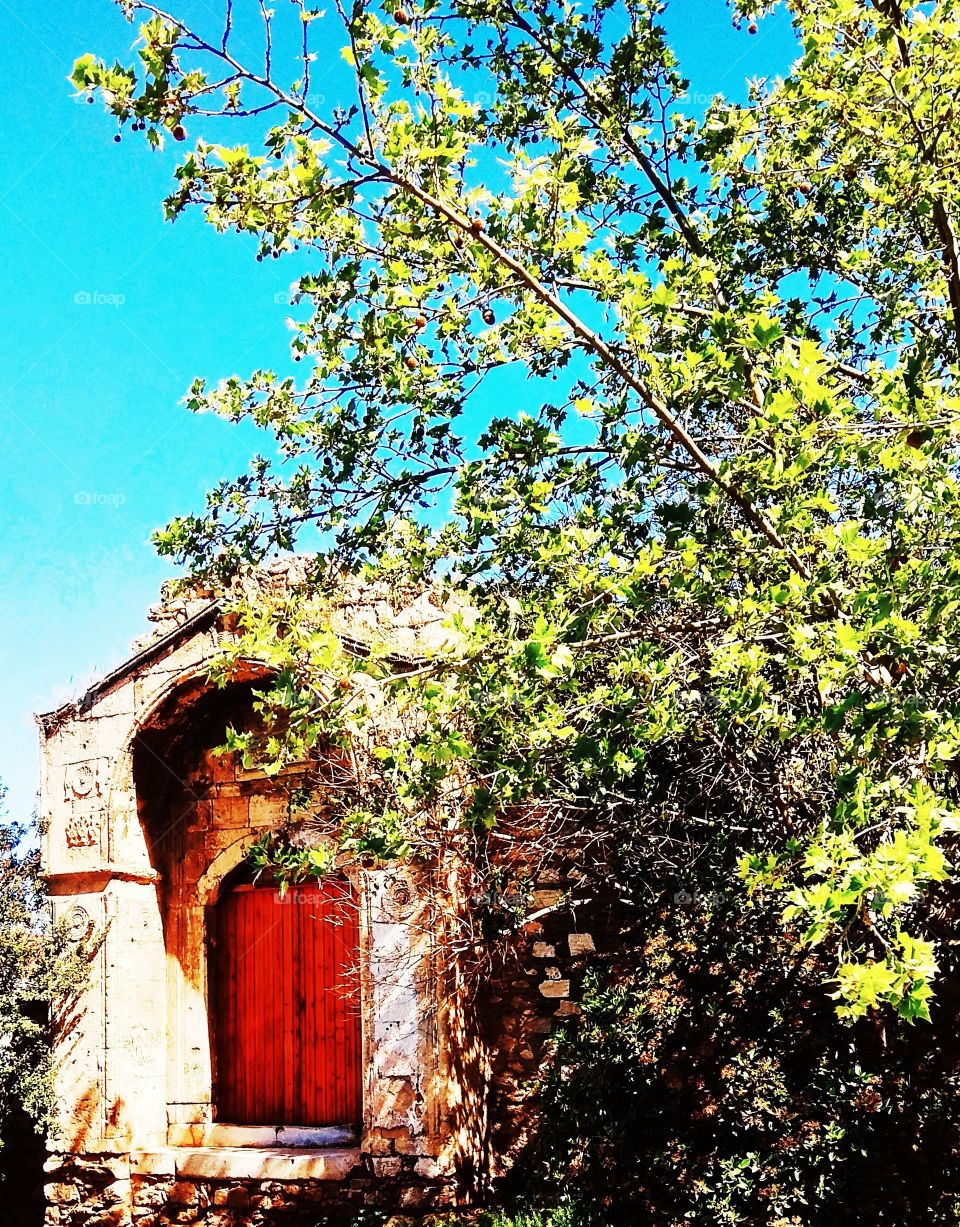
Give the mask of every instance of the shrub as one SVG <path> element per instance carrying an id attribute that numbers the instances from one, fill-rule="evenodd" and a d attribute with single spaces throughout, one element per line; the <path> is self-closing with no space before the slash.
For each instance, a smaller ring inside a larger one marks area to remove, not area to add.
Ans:
<path id="1" fill-rule="evenodd" d="M 839 1022 L 824 989 L 826 959 L 800 956 L 763 913 L 737 904 L 701 910 L 691 907 L 661 909 L 644 940 L 607 976 L 595 976 L 585 987 L 582 1022 L 564 1033 L 544 1089 L 544 1129 L 538 1161 L 545 1197 L 556 1187 L 581 1191 L 592 1210 L 581 1212 L 584 1223 L 735 1224 L 957 1223 L 960 1163 L 955 1140 L 960 1094 L 957 1059 L 956 981 L 941 985 L 941 1001 L 930 1024 L 887 1029 L 881 1021 Z"/>
<path id="2" fill-rule="evenodd" d="M 84 983 L 89 953 L 71 939 L 65 926 L 51 924 L 44 903 L 43 885 L 40 877 L 36 827 L 4 822 L 0 811 L 0 1147 L 15 1119 L 25 1113 L 39 1133 L 50 1124 L 52 1103 L 50 1032 L 50 1013 L 54 1003 L 62 1003 Z"/>

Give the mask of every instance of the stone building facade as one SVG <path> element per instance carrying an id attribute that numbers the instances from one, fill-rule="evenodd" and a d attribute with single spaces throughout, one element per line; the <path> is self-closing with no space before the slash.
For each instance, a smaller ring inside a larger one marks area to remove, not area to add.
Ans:
<path id="1" fill-rule="evenodd" d="M 349 971 L 358 1042 L 345 1050 L 360 1098 L 345 1097 L 322 1119 L 284 1119 L 284 1109 L 259 1108 L 254 1119 L 224 1119 L 224 1035 L 233 1034 L 215 987 L 217 917 L 237 891 L 253 889 L 244 873 L 248 852 L 260 836 L 285 824 L 297 769 L 275 777 L 244 769 L 235 756 L 215 754 L 228 724 L 243 723 L 258 673 L 218 689 L 208 681 L 208 667 L 228 633 L 216 602 L 197 601 L 164 608 L 157 628 L 125 664 L 94 685 L 76 702 L 40 718 L 45 869 L 52 909 L 91 950 L 91 977 L 85 992 L 57 1018 L 56 1086 L 59 1116 L 46 1166 L 49 1227 L 205 1222 L 214 1227 L 245 1223 L 318 1222 L 322 1215 L 372 1205 L 401 1213 L 471 1205 L 484 1197 L 530 1143 L 532 1089 L 556 1024 L 574 1013 L 575 978 L 593 952 L 593 938 L 574 931 L 550 905 L 564 896 L 563 870 L 544 870 L 531 902 L 535 915 L 518 937 L 513 955 L 489 977 L 483 993 L 466 992 L 455 965 L 442 955 L 447 921 L 463 906 L 447 867 L 433 865 L 345 866 L 340 877 L 356 909 Z M 407 649 L 438 632 L 444 615 L 424 598 L 399 613 L 361 595 L 343 605 L 335 630 L 354 643 L 386 619 Z M 285 1024 L 272 1003 L 274 1023 L 261 1030 L 256 1064 L 270 1067 Z M 284 950 L 250 956 L 269 981 Z M 291 998 L 290 1030 L 305 1010 L 303 991 Z M 299 986 L 309 982 L 313 967 L 302 967 L 290 977 Z M 348 1032 L 354 1025 L 342 1011 L 337 1025 Z M 240 959 L 260 938 L 248 935 Z"/>

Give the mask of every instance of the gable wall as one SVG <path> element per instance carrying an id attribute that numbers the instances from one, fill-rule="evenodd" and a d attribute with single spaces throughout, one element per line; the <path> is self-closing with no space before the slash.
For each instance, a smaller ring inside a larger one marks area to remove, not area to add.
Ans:
<path id="1" fill-rule="evenodd" d="M 340 1200 L 397 1206 L 447 1203 L 459 1197 L 456 1177 L 476 1130 L 452 1128 L 465 1097 L 456 1084 L 446 1034 L 458 1022 L 456 1001 L 434 958 L 437 875 L 422 869 L 358 869 L 352 873 L 360 895 L 364 1026 L 364 1122 L 355 1146 L 300 1151 L 282 1162 L 279 1149 L 250 1146 L 248 1137 L 223 1137 L 214 1118 L 206 954 L 207 911 L 222 879 L 242 858 L 253 841 L 286 818 L 288 780 L 268 780 L 207 752 L 197 765 L 165 764 L 179 778 L 159 808 L 136 792 L 133 738 L 175 693 L 193 694 L 219 634 L 213 629 L 197 634 L 119 680 L 89 705 L 47 718 L 43 748 L 42 806 L 45 868 L 55 916 L 66 916 L 77 933 L 89 931 L 94 955 L 89 986 L 59 1036 L 57 1058 L 58 1127 L 51 1143 L 48 1223 L 86 1225 L 108 1211 L 112 1222 L 150 1222 L 183 1215 L 184 1178 L 193 1184 L 189 1204 L 208 1205 L 226 1189 L 237 1189 L 257 1203 L 263 1182 L 294 1181 L 305 1204 Z M 141 1216 L 156 1202 L 156 1219 Z"/>

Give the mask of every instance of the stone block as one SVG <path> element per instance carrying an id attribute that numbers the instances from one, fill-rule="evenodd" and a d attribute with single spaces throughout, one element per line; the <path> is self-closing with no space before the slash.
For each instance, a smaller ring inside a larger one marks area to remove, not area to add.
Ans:
<path id="1" fill-rule="evenodd" d="M 205 833 L 205 848 L 208 860 L 212 860 L 214 856 L 244 839 L 244 828 L 233 827 L 224 829 L 211 829 Z"/>
<path id="2" fill-rule="evenodd" d="M 77 1186 L 71 1183 L 52 1183 L 44 1185 L 44 1196 L 46 1201 L 53 1205 L 78 1205 L 80 1201 L 80 1194 Z"/>
<path id="3" fill-rule="evenodd" d="M 236 1218 L 230 1210 L 219 1208 L 209 1212 L 205 1217 L 203 1221 L 205 1227 L 233 1227 L 236 1222 Z"/>
<path id="4" fill-rule="evenodd" d="M 568 935 L 568 943 L 571 956 L 576 957 L 593 954 L 596 952 L 596 948 L 593 936 L 588 933 L 572 933 Z"/>
<path id="5" fill-rule="evenodd" d="M 539 990 L 542 995 L 547 998 L 565 998 L 569 996 L 570 990 L 570 980 L 549 980 L 540 984 Z"/>
<path id="6" fill-rule="evenodd" d="M 194 813 L 192 825 L 197 831 L 206 831 L 213 825 L 214 819 L 214 810 L 213 803 L 208 800 L 198 800 L 194 806 Z"/>
<path id="7" fill-rule="evenodd" d="M 556 907 L 564 900 L 564 892 L 560 890 L 548 889 L 534 890 L 532 898 L 533 908 L 536 910 Z"/>
<path id="8" fill-rule="evenodd" d="M 281 826 L 287 818 L 287 804 L 285 798 L 278 796 L 253 795 L 249 800 L 249 826 L 263 826 L 273 828 Z"/>
<path id="9" fill-rule="evenodd" d="M 374 1175 L 377 1179 L 388 1178 L 396 1178 L 401 1174 L 403 1166 L 402 1159 L 396 1155 L 387 1157 L 375 1157 L 371 1159 Z"/>
<path id="10" fill-rule="evenodd" d="M 435 1158 L 428 1157 L 424 1157 L 417 1160 L 414 1167 L 416 1175 L 425 1179 L 431 1180 L 438 1179 L 441 1174 L 440 1166 Z"/>
<path id="11" fill-rule="evenodd" d="M 122 1204 L 90 1213 L 84 1220 L 84 1227 L 128 1227 L 132 1222 L 132 1215 L 129 1205 Z"/>
<path id="12" fill-rule="evenodd" d="M 167 1200 L 174 1205 L 190 1206 L 198 1204 L 200 1200 L 198 1186 L 191 1182 L 178 1181 L 172 1186 L 169 1192 Z"/>
<path id="13" fill-rule="evenodd" d="M 201 846 L 188 852 L 182 862 L 184 880 L 189 883 L 196 883 L 203 875 L 207 868 L 208 862 L 208 855 L 205 847 Z"/>
<path id="14" fill-rule="evenodd" d="M 533 957 L 540 959 L 551 959 L 556 957 L 556 951 L 555 946 L 541 941 L 536 941 L 533 946 Z"/>
<path id="15" fill-rule="evenodd" d="M 129 1159 L 125 1156 L 100 1155 L 91 1160 L 77 1160 L 75 1170 L 83 1181 L 98 1188 L 102 1188 L 117 1181 L 128 1179 L 130 1172 Z"/>
<path id="16" fill-rule="evenodd" d="M 107 1187 L 101 1195 L 105 1208 L 119 1204 L 130 1205 L 132 1196 L 132 1182 L 128 1179 L 115 1182 Z"/>
<path id="17" fill-rule="evenodd" d="M 250 826 L 250 802 L 248 798 L 239 796 L 233 797 L 219 796 L 215 803 L 215 815 L 214 822 L 218 828 L 244 828 Z"/>
<path id="18" fill-rule="evenodd" d="M 376 1132 L 372 1132 L 364 1141 L 363 1148 L 366 1153 L 375 1156 L 382 1156 L 392 1153 L 393 1147 L 392 1140 L 388 1137 Z"/>
<path id="19" fill-rule="evenodd" d="M 204 772 L 217 783 L 234 781 L 237 774 L 237 759 L 235 754 L 230 753 L 216 754 L 211 752 L 205 755 Z"/>
<path id="20" fill-rule="evenodd" d="M 394 1151 L 400 1155 L 411 1155 L 416 1153 L 420 1148 L 419 1140 L 414 1135 L 411 1129 L 405 1127 L 389 1131 L 393 1137 L 393 1143 Z"/>
<path id="21" fill-rule="evenodd" d="M 185 1151 L 176 1158 L 177 1176 L 200 1180 L 280 1180 L 284 1181 L 329 1180 L 344 1180 L 360 1160 L 359 1148 L 332 1147 L 321 1150 L 300 1150 L 280 1147 L 268 1149 L 249 1147 L 233 1149 L 199 1148 Z"/>
<path id="22" fill-rule="evenodd" d="M 153 1209 L 139 1209 L 134 1206 L 133 1215 L 133 1222 L 136 1227 L 157 1227 L 161 1223 L 161 1219 Z"/>
<path id="23" fill-rule="evenodd" d="M 421 1207 L 429 1200 L 429 1191 L 419 1186 L 407 1186 L 402 1189 L 400 1195 L 400 1203 L 403 1208 L 416 1208 Z"/>

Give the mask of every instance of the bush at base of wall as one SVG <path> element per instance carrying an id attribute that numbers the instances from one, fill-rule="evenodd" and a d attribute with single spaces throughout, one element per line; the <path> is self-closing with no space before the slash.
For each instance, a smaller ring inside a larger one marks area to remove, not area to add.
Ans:
<path id="1" fill-rule="evenodd" d="M 419 1218 L 403 1216 L 386 1216 L 376 1211 L 363 1211 L 346 1220 L 323 1219 L 315 1227 L 582 1227 L 585 1221 L 581 1212 L 569 1205 L 550 1209 L 463 1211 L 429 1215 Z"/>
<path id="2" fill-rule="evenodd" d="M 958 981 L 944 975 L 931 1024 L 904 1025 L 873 1018 L 850 1025 L 838 1020 L 828 996 L 827 969 L 815 950 L 798 959 L 757 909 L 730 900 L 716 909 L 672 908 L 652 915 L 634 951 L 621 950 L 619 965 L 586 986 L 581 1023 L 562 1036 L 543 1096 L 543 1133 L 530 1171 L 546 1191 L 574 1188 L 597 1209 L 582 1224 L 676 1227 L 686 1224 L 768 1224 L 774 1227 L 836 1227 L 848 1224 L 947 1227 L 960 1221 L 960 1159 L 955 1140 L 960 1108 L 960 1051 L 957 1044 Z"/>

